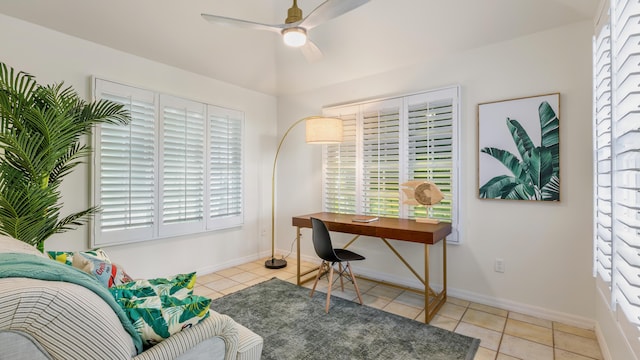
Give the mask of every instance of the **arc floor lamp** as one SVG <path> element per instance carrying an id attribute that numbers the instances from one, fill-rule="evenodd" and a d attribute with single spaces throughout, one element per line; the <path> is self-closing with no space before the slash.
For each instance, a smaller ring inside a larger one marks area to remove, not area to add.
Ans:
<path id="1" fill-rule="evenodd" d="M 287 263 L 285 259 L 275 259 L 275 180 L 277 159 L 283 143 L 287 136 L 294 127 L 304 121 L 306 129 L 306 134 L 305 139 L 307 143 L 314 144 L 329 144 L 342 142 L 343 130 L 341 119 L 315 116 L 302 118 L 291 125 L 280 140 L 275 156 L 273 164 L 271 195 L 271 259 L 266 260 L 265 267 L 272 269 L 278 269 L 286 267 Z"/>

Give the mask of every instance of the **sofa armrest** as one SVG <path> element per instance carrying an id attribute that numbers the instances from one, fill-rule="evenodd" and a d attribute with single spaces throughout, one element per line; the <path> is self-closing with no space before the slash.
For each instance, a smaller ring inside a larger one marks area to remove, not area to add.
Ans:
<path id="1" fill-rule="evenodd" d="M 5 278 L 0 280 L 0 330 L 10 330 L 19 331 L 30 335 L 55 359 L 81 358 L 86 359 L 96 358 L 107 359 L 129 359 L 137 354 L 132 339 L 123 327 L 119 319 L 110 306 L 90 290 L 78 285 L 64 282 L 39 280 L 26 278 Z"/>
<path id="2" fill-rule="evenodd" d="M 167 339 L 152 347 L 135 357 L 136 360 L 167 360 L 174 359 L 194 347 L 199 343 L 205 340 L 216 336 L 222 338 L 225 344 L 225 360 L 235 360 L 238 349 L 238 332 L 237 325 L 233 319 L 226 315 L 223 315 L 210 310 L 210 316 L 194 326 L 172 335 Z"/>

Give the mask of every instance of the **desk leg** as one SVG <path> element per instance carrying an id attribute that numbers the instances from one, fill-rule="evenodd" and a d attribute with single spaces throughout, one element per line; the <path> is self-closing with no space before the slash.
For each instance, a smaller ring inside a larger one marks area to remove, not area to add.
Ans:
<path id="1" fill-rule="evenodd" d="M 301 263 L 300 256 L 300 242 L 301 232 L 300 227 L 296 227 L 296 232 L 297 252 L 297 285 L 301 286 L 301 266 L 300 261 Z"/>
<path id="2" fill-rule="evenodd" d="M 424 282 L 424 296 L 425 306 L 424 310 L 425 314 L 425 323 L 429 323 L 431 319 L 430 318 L 430 306 L 429 308 L 430 302 L 429 297 L 430 289 L 430 285 L 429 262 L 429 244 L 424 244 L 425 251 L 424 254 L 425 277 Z"/>
<path id="3" fill-rule="evenodd" d="M 443 244 L 443 295 L 444 301 L 446 301 L 447 297 L 447 257 L 446 253 L 447 241 L 446 237 L 442 240 Z"/>

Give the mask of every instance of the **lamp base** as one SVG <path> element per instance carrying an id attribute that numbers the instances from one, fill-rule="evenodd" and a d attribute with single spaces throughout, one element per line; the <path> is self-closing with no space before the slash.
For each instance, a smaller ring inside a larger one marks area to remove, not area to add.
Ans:
<path id="1" fill-rule="evenodd" d="M 265 267 L 271 269 L 279 269 L 283 268 L 287 266 L 287 262 L 283 259 L 279 259 L 271 258 L 271 259 L 265 261 Z"/>

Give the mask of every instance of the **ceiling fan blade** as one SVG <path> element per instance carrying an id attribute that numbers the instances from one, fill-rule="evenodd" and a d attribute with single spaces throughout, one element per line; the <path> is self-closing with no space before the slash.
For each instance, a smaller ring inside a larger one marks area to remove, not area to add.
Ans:
<path id="1" fill-rule="evenodd" d="M 321 51 L 317 46 L 315 43 L 314 43 L 309 39 L 307 39 L 306 43 L 301 48 L 301 50 L 307 62 L 312 63 L 316 62 L 322 59 L 323 55 Z"/>
<path id="2" fill-rule="evenodd" d="M 308 30 L 325 22 L 348 12 L 370 1 L 371 0 L 327 0 L 314 9 L 308 16 L 303 19 L 299 26 L 306 28 Z"/>
<path id="3" fill-rule="evenodd" d="M 244 28 L 262 30 L 274 32 L 281 33 L 282 29 L 289 27 L 288 24 L 276 25 L 265 24 L 261 23 L 255 22 L 239 19 L 215 15 L 205 14 L 204 13 L 200 15 L 206 20 L 211 23 L 222 25 L 227 25 Z"/>

